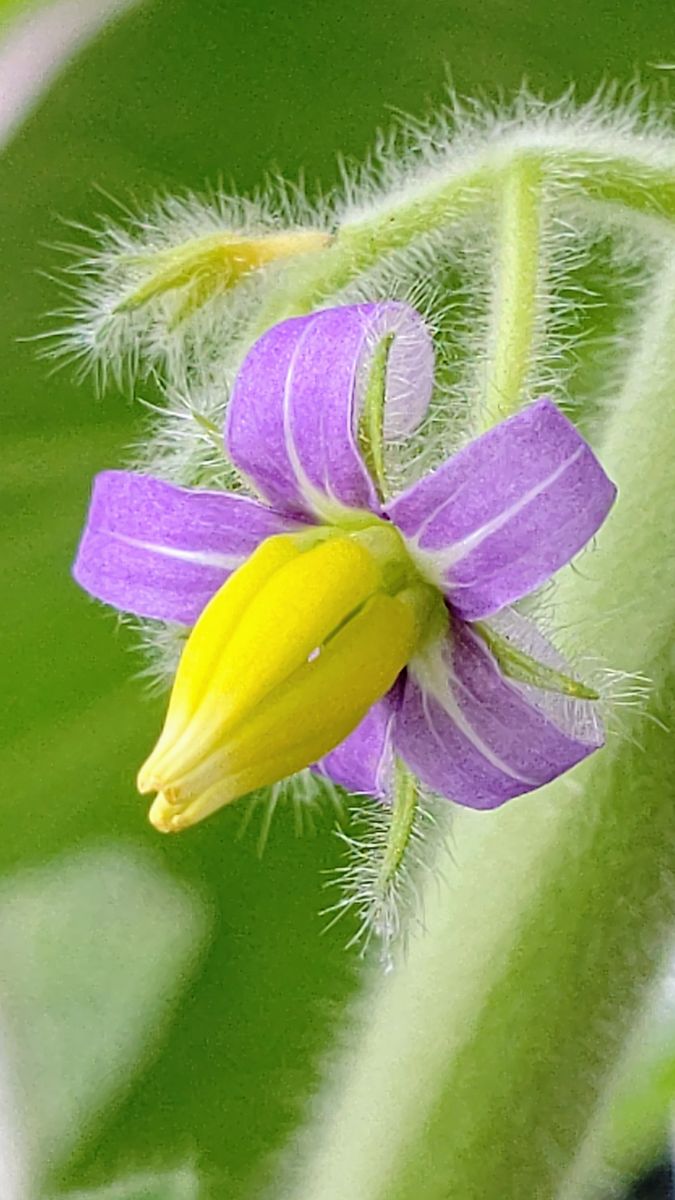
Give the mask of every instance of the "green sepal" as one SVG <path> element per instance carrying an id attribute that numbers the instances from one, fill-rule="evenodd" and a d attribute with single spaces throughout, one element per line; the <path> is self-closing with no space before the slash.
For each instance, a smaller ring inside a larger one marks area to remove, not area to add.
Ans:
<path id="1" fill-rule="evenodd" d="M 596 690 L 565 674 L 531 657 L 493 629 L 480 621 L 471 625 L 486 644 L 496 660 L 502 673 L 508 678 L 548 691 L 584 700 L 599 700 L 599 694 Z"/>
<path id="2" fill-rule="evenodd" d="M 380 498 L 384 499 L 386 488 L 386 481 L 384 459 L 384 412 L 386 392 L 386 375 L 389 353 L 394 340 L 394 335 L 387 335 L 379 342 L 373 354 L 358 432 L 359 446 Z"/>

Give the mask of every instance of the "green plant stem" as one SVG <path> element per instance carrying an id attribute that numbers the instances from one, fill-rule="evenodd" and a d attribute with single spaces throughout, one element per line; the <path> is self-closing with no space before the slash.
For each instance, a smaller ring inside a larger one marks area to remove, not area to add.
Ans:
<path id="1" fill-rule="evenodd" d="M 290 316 L 306 313 L 342 289 L 385 257 L 408 246 L 424 235 L 457 223 L 490 198 L 494 184 L 494 170 L 481 162 L 432 186 L 416 189 L 414 194 L 392 203 L 372 217 L 343 225 L 331 246 L 304 263 L 297 261 L 288 268 L 275 291 L 257 316 L 247 340 L 253 341 L 269 327 Z"/>
<path id="2" fill-rule="evenodd" d="M 404 189 L 369 215 L 343 224 L 330 248 L 290 264 L 280 278 L 276 289 L 255 317 L 242 342 L 247 347 L 270 326 L 291 316 L 304 314 L 328 300 L 384 258 L 415 243 L 418 239 L 450 228 L 499 195 L 504 183 L 516 192 L 514 164 L 520 164 L 520 177 L 524 180 L 529 172 L 540 173 L 543 189 L 553 181 L 571 197 L 611 205 L 629 215 L 655 219 L 663 230 L 669 230 L 675 215 L 675 163 L 655 164 L 649 161 L 637 137 L 615 151 L 609 145 L 605 152 L 587 150 L 570 135 L 547 142 L 545 134 L 538 134 L 535 142 L 525 148 L 517 138 L 450 162 L 445 170 L 436 167 L 425 181 Z"/>
<path id="3" fill-rule="evenodd" d="M 352 1039 L 325 1090 L 323 1113 L 304 1145 L 289 1194 L 295 1200 L 540 1200 L 567 1197 L 566 1179 L 653 978 L 675 918 L 675 824 L 672 805 L 673 756 L 669 736 L 659 724 L 626 709 L 623 734 L 563 779 L 492 814 L 461 812 L 456 819 L 453 862 L 445 867 L 447 880 L 426 887 L 426 935 L 411 944 L 407 960 L 385 979 L 374 977 L 356 1016 Z M 663 716 L 667 702 L 675 588 L 675 531 L 667 503 L 675 451 L 675 425 L 667 416 L 675 370 L 675 261 L 655 298 L 623 392 L 607 425 L 601 456 L 619 486 L 619 501 L 578 573 L 568 572 L 557 589 L 558 618 L 620 670 L 647 672 L 654 680 L 653 707 Z"/>
<path id="4" fill-rule="evenodd" d="M 524 389 L 532 364 L 540 315 L 538 300 L 541 266 L 541 167 L 537 159 L 524 155 L 515 158 L 503 177 L 500 191 L 494 290 L 490 320 L 483 406 L 480 416 L 482 429 L 488 428 L 516 412 L 524 399 Z"/>
<path id="5" fill-rule="evenodd" d="M 557 150 L 552 148 L 546 150 L 542 156 L 542 170 L 548 175 L 555 176 L 586 198 L 607 205 L 614 205 L 643 216 L 671 221 L 675 219 L 675 164 L 664 166 L 654 165 L 638 155 L 633 158 L 629 155 L 613 157 L 570 150 Z"/>

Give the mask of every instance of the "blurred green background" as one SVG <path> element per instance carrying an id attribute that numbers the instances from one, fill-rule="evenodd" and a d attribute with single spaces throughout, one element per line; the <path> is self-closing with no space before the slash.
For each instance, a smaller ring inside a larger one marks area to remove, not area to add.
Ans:
<path id="1" fill-rule="evenodd" d="M 176 921 L 203 951 L 194 969 L 183 966 L 176 1010 L 164 1012 L 136 1074 L 69 1155 L 51 1160 L 51 1189 L 104 1185 L 125 1172 L 193 1163 L 214 1198 L 255 1195 L 270 1157 L 283 1145 L 311 1097 L 323 1050 L 336 1030 L 359 969 L 340 926 L 323 935 L 326 874 L 342 857 L 328 820 L 313 838 L 296 838 L 290 813 L 275 821 L 264 858 L 257 857 L 255 827 L 240 839 L 241 813 L 235 807 L 178 839 L 162 839 L 146 824 L 145 805 L 134 793 L 134 775 L 155 735 L 161 711 L 133 677 L 140 664 L 127 631 L 77 590 L 68 575 L 94 472 L 121 463 L 127 445 L 143 432 L 143 409 L 114 391 L 100 398 L 68 368 L 52 375 L 29 338 L 55 325 L 62 295 L 53 277 L 62 262 L 55 243 L 74 240 L 63 219 L 89 225 L 120 201 L 143 205 L 158 190 L 204 187 L 221 179 L 241 191 L 255 188 L 269 169 L 328 187 L 338 179 L 336 153 L 360 160 L 397 109 L 420 116 L 442 101 L 448 79 L 462 93 L 513 91 L 523 80 L 553 98 L 574 81 L 583 99 L 608 77 L 663 86 L 669 74 L 658 66 L 675 57 L 675 10 L 670 0 L 577 0 L 550 6 L 526 0 L 348 0 L 332 5 L 316 0 L 148 0 L 108 29 L 67 68 L 3 152 L 0 194 L 0 344 L 3 452 L 1 481 L 3 617 L 0 627 L 3 701 L 1 873 L 9 882 L 20 869 L 50 864 L 91 847 L 121 846 L 194 888 L 210 933 L 198 933 L 190 908 L 177 910 Z M 152 960 L 155 943 L 141 893 L 122 913 L 129 939 L 141 938 L 140 957 Z M 104 911 L 114 921 L 114 896 Z"/>

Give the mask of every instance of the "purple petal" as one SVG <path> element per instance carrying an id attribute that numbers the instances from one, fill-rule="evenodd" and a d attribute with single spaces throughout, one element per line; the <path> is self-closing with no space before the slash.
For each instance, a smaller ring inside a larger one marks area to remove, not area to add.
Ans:
<path id="1" fill-rule="evenodd" d="M 603 743 L 602 729 L 594 705 L 505 679 L 482 639 L 464 622 L 454 620 L 449 638 L 435 647 L 422 666 L 409 668 L 401 709 L 396 718 L 394 732 L 395 750 L 426 785 L 454 802 L 476 809 L 491 809 L 516 796 L 542 786 L 575 765 Z M 545 640 L 524 618 L 510 613 L 511 633 L 522 648 L 562 670 L 565 664 Z"/>
<path id="2" fill-rule="evenodd" d="M 231 459 L 276 508 L 329 520 L 337 505 L 380 512 L 376 490 L 358 447 L 357 428 L 373 353 L 384 337 L 394 335 L 387 362 L 384 438 L 400 438 L 411 432 L 423 417 L 429 401 L 433 379 L 433 347 L 419 315 L 403 304 L 385 303 L 328 309 L 280 323 L 263 335 L 246 356 L 235 381 L 226 424 L 226 443 Z"/>
<path id="3" fill-rule="evenodd" d="M 315 765 L 314 770 L 328 777 L 335 783 L 354 794 L 366 794 L 383 799 L 389 794 L 393 770 L 393 755 L 391 737 L 393 710 L 386 698 L 375 704 L 350 736 Z"/>
<path id="4" fill-rule="evenodd" d="M 388 508 L 388 514 L 408 538 L 457 612 L 467 619 L 481 619 L 537 588 L 581 549 L 603 523 L 617 492 L 584 439 L 552 401 L 545 397 L 472 442 L 440 468 L 399 496 Z"/>
<path id="5" fill-rule="evenodd" d="M 129 613 L 192 625 L 202 609 L 236 567 L 266 538 L 301 526 L 245 497 L 219 492 L 187 490 L 153 478 L 124 471 L 105 471 L 96 477 L 86 525 L 72 573 L 79 584 L 98 599 Z"/>

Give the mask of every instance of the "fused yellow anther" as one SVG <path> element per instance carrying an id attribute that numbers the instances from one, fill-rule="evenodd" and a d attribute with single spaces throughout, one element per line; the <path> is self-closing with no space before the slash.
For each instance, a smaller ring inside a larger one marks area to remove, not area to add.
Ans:
<path id="1" fill-rule="evenodd" d="M 142 793 L 156 789 L 155 777 L 164 766 L 167 755 L 180 755 L 183 740 L 194 741 L 188 724 L 207 690 L 222 654 L 223 647 L 250 603 L 276 571 L 301 553 L 291 536 L 282 535 L 265 540 L 243 567 L 236 570 L 203 611 L 183 651 L 177 672 L 162 733 L 152 753 L 139 773 L 137 783 Z"/>
<path id="2" fill-rule="evenodd" d="M 140 792 L 157 791 L 149 817 L 157 828 L 168 833 L 190 826 L 239 796 L 283 778 L 315 762 L 342 741 L 393 683 L 420 643 L 436 601 L 435 591 L 415 577 L 396 532 L 383 524 L 362 534 L 330 536 L 311 544 L 304 534 L 271 538 L 226 582 L 204 611 L 191 634 L 178 669 L 165 726 L 156 747 L 138 774 Z"/>
<path id="3" fill-rule="evenodd" d="M 139 308 L 157 296 L 181 289 L 183 294 L 173 314 L 173 321 L 178 322 L 203 305 L 216 293 L 227 290 L 251 273 L 273 262 L 321 250 L 331 241 L 331 234 L 316 230 L 302 230 L 293 232 L 272 233 L 254 237 L 243 237 L 227 231 L 207 235 L 155 253 L 137 257 L 134 261 L 141 265 L 147 264 L 149 271 L 147 279 L 117 305 L 118 313 Z"/>

